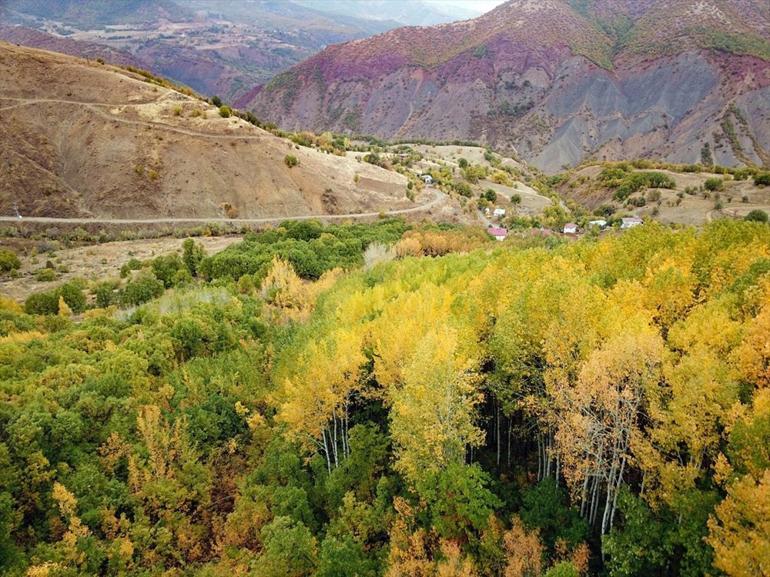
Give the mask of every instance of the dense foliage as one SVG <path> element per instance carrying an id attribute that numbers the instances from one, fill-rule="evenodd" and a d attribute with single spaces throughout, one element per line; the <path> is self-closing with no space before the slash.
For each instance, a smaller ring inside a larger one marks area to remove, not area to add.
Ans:
<path id="1" fill-rule="evenodd" d="M 770 227 L 758 222 L 717 222 L 699 232 L 646 225 L 621 234 L 573 243 L 481 243 L 470 234 L 465 245 L 457 232 L 415 231 L 399 242 L 422 247 L 345 274 L 332 267 L 364 265 L 363 249 L 400 238 L 404 224 L 387 222 L 371 227 L 319 230 L 312 223 L 258 235 L 218 256 L 204 258 L 189 244 L 181 259 L 216 281 L 163 288 L 164 260 L 153 275 L 165 293 L 129 313 L 94 310 L 74 322 L 69 314 L 31 315 L 0 299 L 0 568 L 7 575 L 107 575 L 481 577 L 705 575 L 767 575 L 770 540 L 770 349 Z M 302 269 L 311 251 L 320 264 Z"/>

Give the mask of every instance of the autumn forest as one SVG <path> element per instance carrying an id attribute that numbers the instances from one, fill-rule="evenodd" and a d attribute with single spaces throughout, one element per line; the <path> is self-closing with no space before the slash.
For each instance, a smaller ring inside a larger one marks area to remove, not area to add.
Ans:
<path id="1" fill-rule="evenodd" d="M 10 576 L 391 577 L 770 576 L 770 227 L 763 223 L 716 221 L 700 229 L 654 224 L 569 241 L 521 235 L 500 244 L 474 228 L 412 224 L 384 219 L 370 226 L 296 222 L 255 234 L 213 256 L 188 239 L 179 255 L 128 266 L 124 280 L 30 296 L 25 306 L 0 299 L 0 574 Z"/>

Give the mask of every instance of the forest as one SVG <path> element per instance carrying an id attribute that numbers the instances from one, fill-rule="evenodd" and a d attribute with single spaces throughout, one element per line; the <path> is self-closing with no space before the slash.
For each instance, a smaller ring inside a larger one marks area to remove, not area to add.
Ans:
<path id="1" fill-rule="evenodd" d="M 0 574 L 9 576 L 388 577 L 770 576 L 770 225 L 719 220 L 699 229 L 654 224 L 574 241 L 519 237 L 497 244 L 472 229 L 418 226 L 387 220 L 374 226 L 290 224 L 249 237 L 218 255 L 206 256 L 188 240 L 181 257 L 127 267 L 125 285 L 73 286 L 23 306 L 0 297 Z M 140 298 L 124 297 L 135 276 L 157 284 Z"/>

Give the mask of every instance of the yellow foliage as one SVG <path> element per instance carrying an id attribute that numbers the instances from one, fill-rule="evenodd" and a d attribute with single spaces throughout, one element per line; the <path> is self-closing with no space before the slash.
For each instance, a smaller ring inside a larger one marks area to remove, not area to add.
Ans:
<path id="1" fill-rule="evenodd" d="M 58 307 L 58 315 L 62 317 L 72 317 L 72 311 L 64 299 L 63 296 L 59 296 Z"/>
<path id="2" fill-rule="evenodd" d="M 0 295 L 0 310 L 10 312 L 16 314 L 20 314 L 24 312 L 22 306 L 12 299 L 3 295 Z"/>
<path id="3" fill-rule="evenodd" d="M 770 575 L 770 470 L 766 470 L 758 479 L 748 474 L 729 487 L 727 496 L 717 507 L 715 513 L 709 520 L 709 533 L 708 542 L 714 548 L 715 566 L 730 577 L 766 577 Z"/>

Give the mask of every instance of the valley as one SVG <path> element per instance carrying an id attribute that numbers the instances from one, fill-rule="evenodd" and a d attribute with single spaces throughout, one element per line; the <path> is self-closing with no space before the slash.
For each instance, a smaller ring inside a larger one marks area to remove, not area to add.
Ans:
<path id="1" fill-rule="evenodd" d="M 770 4 L 758 0 L 5 0 L 0 9 L 0 577 L 770 577 Z"/>

